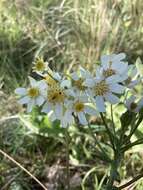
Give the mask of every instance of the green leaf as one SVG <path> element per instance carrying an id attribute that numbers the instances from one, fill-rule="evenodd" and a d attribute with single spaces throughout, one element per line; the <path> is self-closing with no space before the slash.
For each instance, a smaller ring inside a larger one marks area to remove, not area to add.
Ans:
<path id="1" fill-rule="evenodd" d="M 135 117 L 135 114 L 129 111 L 127 111 L 121 115 L 120 119 L 122 128 L 125 130 L 129 129 L 127 128 L 132 122 Z"/>

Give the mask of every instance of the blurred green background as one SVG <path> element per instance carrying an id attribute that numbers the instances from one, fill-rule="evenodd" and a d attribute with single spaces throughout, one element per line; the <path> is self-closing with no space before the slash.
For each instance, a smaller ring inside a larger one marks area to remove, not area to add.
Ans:
<path id="1" fill-rule="evenodd" d="M 64 189 L 64 180 L 61 179 L 63 169 L 62 167 L 65 161 L 63 139 L 64 134 L 57 123 L 51 124 L 43 115 L 39 115 L 38 110 L 34 110 L 31 119 L 27 121 L 22 115 L 19 119 L 18 113 L 23 112 L 23 108 L 17 104 L 14 92 L 14 89 L 21 85 L 25 86 L 27 83 L 27 77 L 31 72 L 32 62 L 36 56 L 43 56 L 49 63 L 52 68 L 60 72 L 70 71 L 77 68 L 79 64 L 91 70 L 95 68 L 95 64 L 98 63 L 102 54 L 125 52 L 129 63 L 133 64 L 138 57 L 143 58 L 143 0 L 0 0 L 0 118 L 0 148 L 4 150 L 21 163 L 47 186 L 49 190 Z M 101 179 L 106 180 L 104 174 L 106 168 L 108 172 L 108 165 L 102 162 L 97 159 L 93 149 L 94 145 L 93 139 L 91 139 L 86 128 L 77 129 L 73 127 L 70 132 L 71 140 L 71 161 L 73 165 L 71 168 L 71 183 L 73 183 L 73 189 L 77 189 L 90 190 L 94 189 L 98 190 L 103 189 Z M 39 186 L 17 167 L 0 155 L 0 190 L 40 190 Z M 121 168 L 121 173 L 122 179 L 130 179 L 130 177 L 143 170 L 143 151 L 135 149 L 127 154 L 124 162 L 125 166 Z M 139 181 L 132 189 L 143 190 L 143 182 Z M 95 131 L 102 130 L 102 124 L 98 120 L 99 124 L 94 125 Z M 55 171 L 55 175 L 50 171 Z M 79 182 L 83 184 L 81 188 Z M 54 181 L 56 177 L 57 181 Z"/>

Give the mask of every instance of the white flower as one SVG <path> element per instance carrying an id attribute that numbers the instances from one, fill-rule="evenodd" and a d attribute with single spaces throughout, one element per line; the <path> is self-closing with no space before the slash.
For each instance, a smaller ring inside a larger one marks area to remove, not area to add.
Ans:
<path id="1" fill-rule="evenodd" d="M 128 63 L 121 60 L 125 58 L 125 54 L 123 53 L 119 53 L 121 54 L 117 54 L 105 55 L 101 56 L 101 70 L 96 72 L 96 76 L 97 78 L 100 74 L 100 78 L 102 75 L 104 79 L 105 78 L 112 76 L 114 81 L 114 78 L 118 79 L 119 82 L 121 82 L 127 79 L 128 77 L 127 73 L 128 69 Z"/>
<path id="2" fill-rule="evenodd" d="M 63 127 L 67 127 L 69 125 L 73 124 L 74 120 L 74 119 L 73 115 L 77 117 L 79 121 L 82 125 L 87 125 L 88 123 L 86 118 L 86 114 L 93 115 L 94 115 L 94 116 L 98 114 L 99 113 L 95 110 L 96 109 L 88 105 L 87 97 L 85 96 L 76 96 L 75 95 L 74 100 L 72 100 L 68 101 L 65 106 L 66 106 L 66 110 L 64 114 L 64 117 L 63 117 L 61 122 Z"/>
<path id="3" fill-rule="evenodd" d="M 86 84 L 89 88 L 88 92 L 90 99 L 96 103 L 97 109 L 100 112 L 105 112 L 105 103 L 103 102 L 107 101 L 113 104 L 119 103 L 120 99 L 115 95 L 113 94 L 121 94 L 123 93 L 125 88 L 121 85 L 117 83 L 118 79 L 118 76 L 116 82 L 116 77 L 114 77 L 114 81 L 112 76 L 103 80 L 103 78 L 96 78 L 96 77 L 93 79 L 87 79 L 85 82 L 85 86 Z"/>
<path id="4" fill-rule="evenodd" d="M 129 96 L 131 97 L 129 98 L 125 101 L 125 105 L 128 110 L 135 113 L 138 113 L 143 106 L 143 98 L 141 98 L 138 102 L 136 97 L 132 95 L 133 96 Z"/>
<path id="5" fill-rule="evenodd" d="M 129 65 L 128 68 L 128 78 L 122 83 L 129 88 L 133 88 L 141 81 L 141 77 L 140 79 L 138 71 L 135 65 Z"/>
<path id="6" fill-rule="evenodd" d="M 84 83 L 87 78 L 91 78 L 91 76 L 90 72 L 81 67 L 80 66 L 79 71 L 71 73 L 71 75 L 70 75 L 72 79 L 73 85 L 73 90 L 79 91 L 84 93 L 85 92 L 87 88 L 84 84 Z"/>
<path id="7" fill-rule="evenodd" d="M 37 72 L 38 73 L 43 73 L 44 71 L 48 70 L 48 62 L 44 62 L 43 58 L 37 57 L 35 61 L 33 63 L 33 71 Z"/>
<path id="8" fill-rule="evenodd" d="M 47 93 L 45 101 L 47 102 L 43 105 L 42 112 L 46 113 L 50 113 L 51 111 L 54 112 L 55 116 L 55 119 L 59 119 L 60 120 L 62 118 L 64 109 L 64 104 L 66 100 L 68 95 L 69 95 L 68 92 L 69 94 L 68 88 L 67 86 L 69 85 L 67 80 L 61 80 L 61 82 L 52 83 L 52 85 L 49 85 L 47 89 Z"/>
<path id="9" fill-rule="evenodd" d="M 36 105 L 41 106 L 44 102 L 45 98 L 44 100 L 45 90 L 47 87 L 46 83 L 42 80 L 37 82 L 36 80 L 31 77 L 29 77 L 30 83 L 30 87 L 28 89 L 24 88 L 17 88 L 15 91 L 15 93 L 21 96 L 20 100 L 19 98 L 19 103 L 22 104 L 27 104 L 27 112 L 31 112 L 33 107 L 34 106 Z"/>

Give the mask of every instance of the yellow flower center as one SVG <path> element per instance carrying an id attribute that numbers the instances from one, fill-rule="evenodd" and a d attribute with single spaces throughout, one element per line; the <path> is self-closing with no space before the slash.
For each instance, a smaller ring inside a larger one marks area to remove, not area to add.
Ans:
<path id="1" fill-rule="evenodd" d="M 111 76 L 117 73 L 116 72 L 116 71 L 110 68 L 108 69 L 103 71 L 103 74 L 106 78 Z"/>
<path id="2" fill-rule="evenodd" d="M 73 82 L 74 87 L 75 86 L 80 90 L 85 90 L 87 88 L 83 85 L 84 79 L 82 78 L 79 79 Z"/>
<path id="3" fill-rule="evenodd" d="M 130 105 L 130 109 L 133 110 L 137 108 L 137 104 L 134 102 L 133 101 Z"/>
<path id="4" fill-rule="evenodd" d="M 45 64 L 43 60 L 44 59 L 38 58 L 37 59 L 35 63 L 35 70 L 38 71 L 44 71 L 45 69 Z"/>
<path id="5" fill-rule="evenodd" d="M 60 88 L 59 85 L 53 85 L 55 86 L 51 86 L 48 90 L 48 94 L 47 97 L 49 102 L 54 104 L 57 103 L 63 103 L 66 96 L 63 90 L 63 89 Z"/>
<path id="6" fill-rule="evenodd" d="M 37 88 L 33 88 L 35 87 L 31 88 L 28 90 L 28 95 L 32 98 L 34 98 L 38 96 L 39 94 L 39 89 Z"/>
<path id="7" fill-rule="evenodd" d="M 76 112 L 80 112 L 84 110 L 84 104 L 81 102 L 77 101 L 74 106 L 74 108 Z"/>
<path id="8" fill-rule="evenodd" d="M 109 90 L 109 86 L 104 80 L 96 84 L 94 88 L 95 92 L 95 95 L 98 96 L 102 96 L 108 92 Z"/>
<path id="9" fill-rule="evenodd" d="M 48 85 L 51 86 L 57 85 L 57 81 L 55 81 L 50 75 L 46 75 L 48 76 L 45 76 L 45 79 Z"/>

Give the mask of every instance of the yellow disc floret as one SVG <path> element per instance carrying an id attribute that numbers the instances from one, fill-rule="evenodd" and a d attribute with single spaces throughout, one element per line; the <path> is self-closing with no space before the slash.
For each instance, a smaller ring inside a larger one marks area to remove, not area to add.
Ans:
<path id="1" fill-rule="evenodd" d="M 103 96 L 105 94 L 109 91 L 109 86 L 104 80 L 96 84 L 94 88 L 95 94 L 97 96 Z"/>
<path id="2" fill-rule="evenodd" d="M 60 88 L 58 84 L 56 85 L 51 86 L 48 90 L 47 97 L 47 98 L 49 102 L 54 104 L 57 103 L 63 103 L 65 99 L 66 96 L 63 90 L 63 89 Z"/>
<path id="3" fill-rule="evenodd" d="M 31 88 L 29 88 L 28 91 L 28 95 L 32 98 L 34 98 L 38 96 L 39 94 L 39 89 L 35 87 L 36 88 L 33 87 Z"/>
<path id="4" fill-rule="evenodd" d="M 110 68 L 108 69 L 103 71 L 103 74 L 106 78 L 111 76 L 117 73 L 116 72 L 116 71 Z"/>
<path id="5" fill-rule="evenodd" d="M 80 112 L 84 110 L 84 104 L 82 102 L 79 101 L 75 102 L 74 107 L 74 108 L 76 112 Z"/>
<path id="6" fill-rule="evenodd" d="M 34 70 L 39 71 L 44 71 L 45 69 L 45 63 L 42 58 L 40 58 L 38 57 L 35 62 L 35 66 L 33 68 Z"/>
<path id="7" fill-rule="evenodd" d="M 83 85 L 84 79 L 82 78 L 79 79 L 73 82 L 73 84 L 76 88 L 77 86 L 77 89 L 81 90 L 85 90 L 87 88 Z"/>

